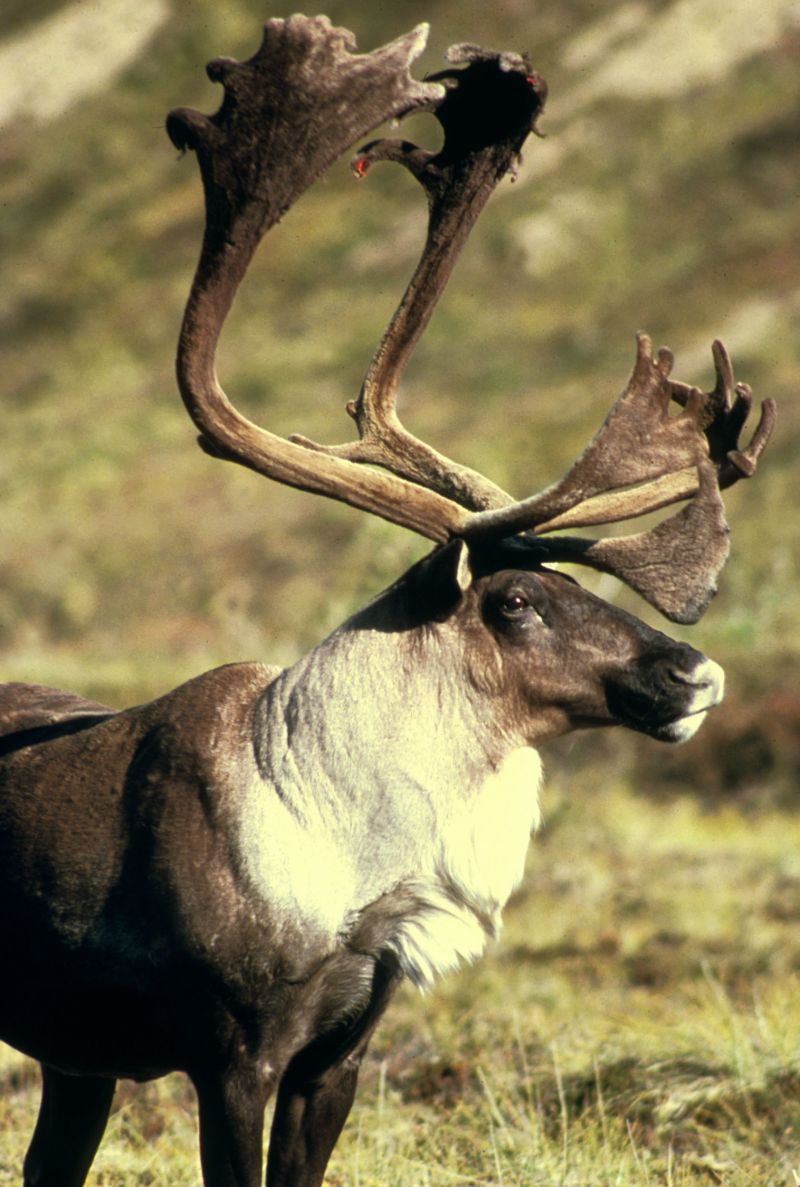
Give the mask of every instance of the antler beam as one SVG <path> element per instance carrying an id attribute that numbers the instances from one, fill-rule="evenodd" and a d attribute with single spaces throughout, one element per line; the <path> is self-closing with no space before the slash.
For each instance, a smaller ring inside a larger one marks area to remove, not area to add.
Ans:
<path id="1" fill-rule="evenodd" d="M 448 85 L 444 97 L 433 111 L 444 132 L 443 148 L 435 154 L 402 139 L 381 139 L 365 145 L 353 160 L 354 173 L 362 179 L 377 160 L 402 164 L 422 185 L 428 201 L 429 215 L 427 237 L 419 263 L 371 361 L 358 400 L 347 406 L 359 429 L 359 442 L 326 448 L 297 435 L 292 439 L 327 455 L 380 465 L 414 482 L 436 490 L 466 507 L 477 510 L 512 504 L 512 498 L 480 474 L 450 460 L 408 432 L 399 421 L 395 401 L 398 384 L 412 352 L 427 325 L 472 228 L 498 182 L 514 167 L 528 134 L 534 130 L 547 98 L 547 85 L 525 56 L 483 50 L 471 45 L 457 45 L 448 50 L 449 62 L 468 65 L 466 69 L 445 71 L 431 77 Z"/>
<path id="2" fill-rule="evenodd" d="M 170 112 L 166 129 L 176 147 L 197 153 L 206 198 L 206 226 L 201 254 L 185 313 L 178 347 L 177 376 L 183 400 L 200 433 L 200 443 L 210 454 L 243 464 L 277 481 L 338 499 L 396 522 L 436 541 L 444 541 L 463 528 L 467 517 L 459 505 L 392 475 L 363 469 L 334 457 L 320 457 L 253 424 L 232 407 L 216 378 L 215 357 L 220 332 L 244 273 L 263 235 L 328 165 L 379 123 L 434 105 L 444 94 L 441 85 L 418 83 L 409 76 L 409 65 L 424 48 L 428 27 L 423 25 L 370 55 L 353 55 L 354 41 L 349 31 L 332 27 L 327 18 L 296 17 L 267 21 L 260 51 L 244 62 L 216 58 L 208 67 L 209 76 L 224 85 L 225 97 L 220 110 L 211 118 L 186 107 Z"/>

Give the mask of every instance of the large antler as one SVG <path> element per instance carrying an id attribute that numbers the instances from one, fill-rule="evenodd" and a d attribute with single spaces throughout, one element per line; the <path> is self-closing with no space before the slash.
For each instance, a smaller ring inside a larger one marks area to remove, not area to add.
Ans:
<path id="1" fill-rule="evenodd" d="M 636 364 L 630 382 L 592 442 L 562 480 L 518 504 L 485 477 L 444 457 L 401 426 L 394 399 L 402 372 L 433 311 L 471 228 L 496 184 L 510 170 L 542 109 L 548 88 L 525 57 L 457 46 L 447 56 L 465 69 L 450 69 L 421 85 L 410 78 L 407 68 L 425 44 L 425 26 L 369 55 L 355 56 L 352 36 L 322 18 L 267 22 L 261 50 L 245 63 L 221 59 L 209 64 L 209 75 L 225 85 L 225 100 L 213 118 L 181 108 L 168 116 L 168 132 L 177 146 L 197 151 L 206 195 L 206 232 L 179 342 L 177 379 L 205 449 L 285 483 L 340 499 L 442 542 L 456 535 L 478 542 L 533 531 L 539 557 L 575 560 L 617 574 L 672 619 L 694 621 L 706 606 L 727 553 L 727 530 L 718 490 L 753 472 L 773 426 L 774 406 L 766 400 L 752 444 L 740 452 L 737 441 L 751 405 L 749 388 L 735 388 L 725 348 L 714 343 L 717 384 L 710 394 L 671 380 L 672 355 L 663 349 L 654 357 L 648 336 L 639 335 Z M 420 262 L 368 368 L 359 398 L 347 407 L 359 429 L 359 441 L 329 448 L 296 436 L 286 441 L 251 423 L 233 408 L 217 383 L 214 366 L 217 339 L 239 283 L 263 234 L 336 156 L 378 123 L 420 109 L 432 110 L 444 129 L 443 149 L 434 154 L 402 140 L 377 140 L 365 146 L 354 160 L 360 177 L 379 159 L 400 162 L 422 183 L 429 204 L 429 227 Z M 540 534 L 639 516 L 689 498 L 689 506 L 648 533 L 621 539 L 594 541 Z M 670 416 L 671 401 L 683 408 Z"/>
<path id="2" fill-rule="evenodd" d="M 395 400 L 399 380 L 414 348 L 424 330 L 472 228 L 498 182 L 511 170 L 547 99 L 547 85 L 525 56 L 483 50 L 471 45 L 457 45 L 448 50 L 448 61 L 468 64 L 466 70 L 448 70 L 431 78 L 448 83 L 446 93 L 433 112 L 444 132 L 443 148 L 435 154 L 402 139 L 381 139 L 365 145 L 352 161 L 355 174 L 362 179 L 376 161 L 393 161 L 405 166 L 425 189 L 429 209 L 428 231 L 421 258 L 407 289 L 370 363 L 358 400 L 346 408 L 356 421 L 360 439 L 348 445 L 325 447 L 298 436 L 292 438 L 324 454 L 380 465 L 414 482 L 438 491 L 470 509 L 490 508 L 512 503 L 512 498 L 480 474 L 446 458 L 406 430 L 398 417 Z"/>
<path id="3" fill-rule="evenodd" d="M 354 40 L 348 31 L 333 27 L 325 17 L 267 21 L 262 44 L 255 56 L 242 63 L 220 58 L 208 64 L 208 76 L 224 85 L 225 97 L 220 109 L 212 118 L 185 107 L 169 113 L 166 128 L 175 146 L 197 152 L 206 197 L 206 227 L 201 254 L 184 317 L 178 348 L 177 371 L 179 386 L 190 415 L 200 431 L 200 444 L 210 453 L 247 466 L 277 481 L 346 501 L 441 542 L 462 529 L 467 517 L 459 505 L 389 474 L 364 469 L 337 458 L 320 457 L 253 424 L 234 409 L 217 382 L 214 362 L 219 335 L 239 284 L 263 235 L 328 165 L 378 123 L 433 105 L 443 96 L 441 85 L 416 83 L 407 69 L 425 46 L 426 25 L 368 55 L 353 55 Z"/>

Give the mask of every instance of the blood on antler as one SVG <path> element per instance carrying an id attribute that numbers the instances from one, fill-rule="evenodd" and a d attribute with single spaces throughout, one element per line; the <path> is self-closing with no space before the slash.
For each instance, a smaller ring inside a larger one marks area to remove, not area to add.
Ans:
<path id="1" fill-rule="evenodd" d="M 548 88 L 526 57 L 461 45 L 448 52 L 453 67 L 419 84 L 407 72 L 425 44 L 426 25 L 368 55 L 355 55 L 352 36 L 319 17 L 267 21 L 262 47 L 245 63 L 220 58 L 209 65 L 209 75 L 225 87 L 224 103 L 212 118 L 183 108 L 169 114 L 167 128 L 174 143 L 198 154 L 206 199 L 206 231 L 179 342 L 177 380 L 206 451 L 243 464 L 273 479 L 362 508 L 440 542 L 459 536 L 476 544 L 525 533 L 536 536 L 536 559 L 571 560 L 616 574 L 672 620 L 696 621 L 712 595 L 729 546 L 720 490 L 753 473 L 773 427 L 774 404 L 765 400 L 758 427 L 748 447 L 738 448 L 752 398 L 744 384 L 734 388 L 729 359 L 720 342 L 713 345 L 717 384 L 711 393 L 671 380 L 672 355 L 640 333 L 632 379 L 590 444 L 562 480 L 518 503 L 479 473 L 453 462 L 405 430 L 396 412 L 395 395 L 403 370 L 437 303 L 472 227 L 497 183 L 512 169 L 544 106 Z M 429 203 L 428 231 L 419 264 L 367 370 L 359 397 L 348 405 L 360 438 L 350 444 L 324 447 L 297 435 L 286 441 L 247 420 L 233 408 L 216 380 L 214 361 L 219 334 L 239 283 L 263 234 L 331 162 L 378 124 L 418 110 L 430 110 L 443 126 L 444 143 L 435 154 L 399 138 L 371 141 L 355 156 L 355 173 L 363 177 L 377 160 L 401 163 L 421 183 Z M 629 519 L 688 499 L 686 507 L 647 533 L 598 541 L 544 534 Z"/>

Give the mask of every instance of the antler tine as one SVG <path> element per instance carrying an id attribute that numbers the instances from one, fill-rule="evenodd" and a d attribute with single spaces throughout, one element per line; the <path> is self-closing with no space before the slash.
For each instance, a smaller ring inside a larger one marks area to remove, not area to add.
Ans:
<path id="1" fill-rule="evenodd" d="M 549 532 L 571 523 L 575 526 L 616 521 L 654 510 L 690 496 L 691 500 L 682 510 L 649 531 L 628 537 L 598 540 L 551 536 L 539 542 L 550 560 L 573 561 L 616 575 L 674 622 L 692 623 L 700 618 L 716 590 L 717 579 L 728 557 L 729 533 L 720 491 L 740 478 L 752 475 L 772 433 L 776 415 L 775 402 L 764 400 L 759 423 L 749 445 L 740 451 L 738 441 L 752 404 L 752 394 L 746 384 L 735 385 L 729 357 L 723 343 L 715 341 L 712 348 L 717 380 L 711 393 L 669 379 L 673 355 L 663 348 L 654 361 L 648 339 L 640 334 L 636 363 L 631 383 L 584 454 L 562 481 L 528 502 L 537 516 L 536 533 Z M 626 417 L 633 407 L 628 398 L 638 399 L 647 396 L 640 437 L 631 437 Z M 663 477 L 647 478 L 650 467 L 679 466 L 694 455 L 695 467 L 666 472 Z M 621 489 L 596 492 L 601 482 L 613 475 Z M 670 398 L 684 408 L 678 417 L 667 416 Z M 483 527 L 491 515 L 475 516 L 468 531 Z M 633 476 L 646 478 L 643 484 L 625 488 L 623 484 Z M 626 446 L 637 454 L 628 459 L 613 454 Z M 647 361 L 653 362 L 663 381 L 652 385 L 654 374 Z M 649 398 L 654 397 L 660 413 L 653 419 Z M 585 501 L 569 502 L 588 490 Z M 498 512 L 493 518 L 511 518 L 510 513 Z M 521 527 L 523 503 L 516 505 Z M 541 518 L 561 506 L 549 520 Z"/>
<path id="2" fill-rule="evenodd" d="M 709 393 L 671 379 L 673 353 L 663 346 L 654 356 L 650 337 L 638 333 L 636 360 L 630 381 L 593 440 L 563 478 L 545 490 L 508 507 L 477 515 L 469 522 L 468 535 L 473 538 L 531 530 L 540 533 L 613 522 L 646 514 L 696 495 L 699 488 L 698 468 L 709 458 L 717 467 L 720 489 L 753 472 L 771 434 L 775 419 L 774 400 L 763 401 L 760 423 L 749 446 L 740 452 L 737 441 L 750 410 L 752 395 L 746 385 L 733 386 L 732 368 L 725 347 L 716 340 L 712 348 L 717 372 L 717 386 Z M 670 415 L 671 400 L 683 406 L 680 415 Z"/>
<path id="3" fill-rule="evenodd" d="M 758 460 L 769 440 L 776 420 L 776 406 L 774 400 L 768 398 L 762 402 L 759 423 L 749 445 L 743 450 L 738 449 L 738 440 L 752 408 L 752 392 L 748 384 L 734 384 L 733 370 L 727 350 L 721 341 L 715 340 L 712 345 L 716 376 L 716 387 L 704 397 L 704 427 L 709 446 L 710 459 L 719 467 L 718 483 L 721 489 L 726 489 L 742 478 L 750 477 L 755 473 Z M 673 401 L 685 405 L 695 389 L 674 381 L 671 385 Z"/>
<path id="4" fill-rule="evenodd" d="M 538 552 L 553 561 L 573 561 L 616 575 L 674 622 L 697 622 L 716 590 L 717 578 L 728 556 L 728 531 L 720 489 L 754 472 L 776 420 L 774 401 L 764 401 L 759 424 L 749 445 L 741 451 L 737 443 L 753 401 L 749 387 L 734 384 L 729 356 L 720 341 L 712 345 L 717 381 L 711 393 L 671 380 L 673 354 L 663 347 L 654 355 L 648 335 L 637 335 L 637 356 L 631 379 L 595 437 L 564 478 L 542 492 L 513 505 L 473 515 L 464 534 L 474 541 L 529 531 L 536 532 Z M 540 538 L 542 534 L 573 527 L 610 523 L 648 513 L 690 498 L 687 507 L 647 532 L 624 538 L 597 540 L 566 537 Z M 670 416 L 671 400 L 683 407 L 678 416 Z"/>
<path id="5" fill-rule="evenodd" d="M 470 509 L 501 507 L 512 503 L 512 498 L 482 475 L 447 458 L 405 430 L 397 414 L 395 399 L 400 378 L 415 346 L 423 332 L 473 226 L 494 188 L 513 166 L 544 105 L 548 88 L 525 57 L 463 45 L 450 48 L 448 59 L 455 64 L 468 62 L 466 69 L 445 71 L 431 78 L 448 82 L 446 94 L 433 113 L 444 129 L 444 144 L 438 153 L 428 152 L 407 141 L 386 138 L 366 144 L 352 161 L 355 174 L 362 178 L 376 161 L 394 161 L 406 167 L 425 189 L 429 210 L 428 232 L 419 264 L 369 366 L 358 400 L 347 406 L 359 430 L 359 441 L 339 446 L 321 446 L 300 436 L 291 438 L 309 448 L 356 462 L 377 464 L 443 494 Z"/>
<path id="6" fill-rule="evenodd" d="M 654 355 L 651 339 L 643 332 L 638 333 L 636 361 L 629 383 L 593 439 L 564 477 L 550 487 L 509 507 L 475 516 L 469 526 L 469 535 L 475 537 L 534 530 L 538 533 L 580 526 L 607 523 L 641 515 L 691 496 L 698 488 L 696 468 L 708 453 L 700 419 L 702 400 L 700 391 L 686 400 L 683 414 L 670 417 L 672 353 L 663 347 Z"/>
<path id="7" fill-rule="evenodd" d="M 245 465 L 273 479 L 363 508 L 439 542 L 461 532 L 468 514 L 453 501 L 392 474 L 365 469 L 341 458 L 318 456 L 253 424 L 232 407 L 217 381 L 214 362 L 218 338 L 240 282 L 262 236 L 328 165 L 379 123 L 436 104 L 444 93 L 440 84 L 414 82 L 407 70 L 424 46 L 428 27 L 423 25 L 372 54 L 355 55 L 352 34 L 332 26 L 327 18 L 294 17 L 266 22 L 262 47 L 247 62 L 217 59 L 208 66 L 209 77 L 224 84 L 225 96 L 220 110 L 211 118 L 191 109 L 175 109 L 167 118 L 167 131 L 177 147 L 197 152 L 206 197 L 206 225 L 201 254 L 186 309 L 178 346 L 177 377 L 184 403 L 200 431 L 200 444 L 213 455 Z"/>

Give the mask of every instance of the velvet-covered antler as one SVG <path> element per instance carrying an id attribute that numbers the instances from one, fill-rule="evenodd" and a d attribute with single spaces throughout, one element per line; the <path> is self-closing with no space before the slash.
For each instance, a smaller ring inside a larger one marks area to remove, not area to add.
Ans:
<path id="1" fill-rule="evenodd" d="M 424 25 L 370 55 L 356 55 L 352 35 L 320 17 L 267 21 L 262 48 L 247 62 L 216 59 L 208 73 L 225 87 L 224 103 L 212 118 L 184 108 L 171 112 L 166 125 L 175 145 L 197 151 L 206 197 L 206 231 L 179 341 L 178 378 L 183 397 L 208 452 L 255 469 L 265 476 L 363 508 L 439 542 L 458 536 L 476 542 L 535 532 L 543 558 L 574 560 L 618 575 L 673 620 L 694 621 L 703 611 L 727 555 L 727 533 L 719 490 L 753 471 L 771 433 L 775 406 L 766 400 L 751 444 L 740 450 L 738 440 L 752 402 L 749 388 L 734 385 L 730 362 L 721 344 L 714 343 L 717 384 L 708 394 L 671 379 L 672 354 L 664 348 L 654 355 L 649 338 L 640 333 L 632 379 L 590 444 L 562 480 L 518 503 L 479 473 L 453 462 L 405 430 L 394 406 L 398 383 L 475 221 L 497 183 L 510 171 L 542 111 L 548 87 L 526 57 L 462 44 L 448 51 L 452 67 L 420 84 L 409 77 L 408 66 L 421 51 L 427 31 Z M 253 424 L 234 409 L 217 382 L 214 363 L 218 336 L 241 279 L 262 236 L 334 159 L 379 123 L 417 110 L 431 110 L 444 128 L 444 146 L 434 154 L 399 138 L 372 141 L 357 153 L 353 168 L 362 177 L 379 160 L 400 162 L 421 182 L 429 205 L 428 232 L 419 264 L 370 364 L 359 397 L 347 406 L 360 432 L 357 442 L 323 447 L 297 435 L 287 441 Z M 627 519 L 689 499 L 687 506 L 649 532 L 626 538 L 592 541 L 548 533 Z"/>
<path id="2" fill-rule="evenodd" d="M 408 432 L 400 423 L 395 402 L 397 388 L 408 359 L 425 328 L 473 226 L 498 182 L 514 167 L 526 137 L 534 130 L 547 96 L 547 85 L 525 56 L 482 50 L 475 46 L 461 45 L 450 48 L 447 57 L 453 64 L 466 64 L 466 69 L 445 71 L 431 77 L 448 85 L 444 97 L 432 110 L 444 132 L 443 147 L 435 154 L 402 139 L 381 139 L 365 145 L 352 161 L 355 175 L 363 178 L 377 160 L 401 163 L 420 182 L 427 196 L 429 212 L 428 230 L 421 258 L 406 291 L 375 352 L 357 400 L 347 406 L 359 429 L 359 441 L 342 446 L 322 447 L 300 437 L 294 438 L 307 446 L 330 455 L 379 465 L 447 496 L 474 510 L 512 503 L 511 498 L 482 475 L 448 459 Z"/>
<path id="3" fill-rule="evenodd" d="M 206 225 L 201 254 L 186 309 L 178 346 L 177 377 L 183 400 L 200 433 L 200 444 L 213 455 L 238 462 L 280 482 L 346 501 L 441 542 L 459 531 L 467 517 L 457 504 L 389 474 L 314 454 L 250 422 L 232 406 L 216 379 L 215 358 L 220 332 L 244 273 L 263 235 L 328 165 L 379 123 L 434 105 L 444 95 L 442 85 L 418 83 L 409 76 L 409 65 L 424 48 L 428 28 L 424 25 L 369 55 L 355 55 L 352 33 L 332 26 L 326 17 L 267 21 L 261 48 L 243 63 L 221 58 L 209 63 L 208 76 L 224 85 L 225 97 L 220 110 L 211 118 L 185 107 L 170 112 L 166 128 L 175 146 L 196 151 L 206 195 Z"/>
<path id="4" fill-rule="evenodd" d="M 554 560 L 578 562 L 616 575 L 674 622 L 697 622 L 716 590 L 718 576 L 728 556 L 728 530 L 720 490 L 753 473 L 774 427 L 775 405 L 771 399 L 763 402 L 759 423 L 749 445 L 740 451 L 738 442 L 753 400 L 747 385 L 734 386 L 729 356 L 719 340 L 712 347 L 718 382 L 710 393 L 670 379 L 673 355 L 664 347 L 654 356 L 649 336 L 638 334 L 637 357 L 631 379 L 595 437 L 563 478 L 542 492 L 516 504 L 476 516 L 466 530 L 469 538 L 490 538 L 531 530 L 539 535 L 569 528 L 620 522 L 691 498 L 687 506 L 649 531 L 632 536 L 597 541 L 556 536 L 541 540 L 545 555 Z M 679 415 L 670 415 L 672 401 L 683 407 Z"/>

